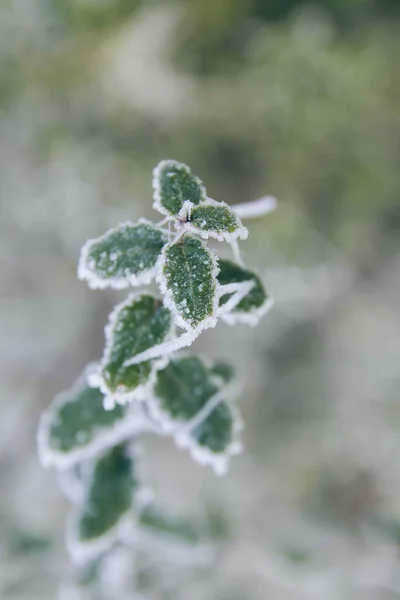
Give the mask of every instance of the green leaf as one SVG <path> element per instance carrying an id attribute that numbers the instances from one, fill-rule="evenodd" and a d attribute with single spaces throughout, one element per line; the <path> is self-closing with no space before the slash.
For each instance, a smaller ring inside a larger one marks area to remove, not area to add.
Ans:
<path id="1" fill-rule="evenodd" d="M 148 403 L 151 416 L 165 432 L 172 433 L 178 445 L 189 449 L 193 457 L 203 464 L 211 464 L 219 472 L 225 471 L 227 458 L 239 450 L 237 438 L 239 427 L 238 417 L 224 399 L 228 392 L 216 376 L 212 366 L 208 367 L 198 356 L 187 356 L 174 359 L 163 369 L 158 371 L 154 391 L 154 396 Z M 210 406 L 216 399 L 215 406 Z"/>
<path id="2" fill-rule="evenodd" d="M 138 483 L 134 471 L 133 459 L 125 445 L 118 445 L 108 451 L 93 465 L 93 469 L 88 481 L 85 497 L 81 507 L 75 517 L 72 528 L 68 532 L 68 544 L 70 552 L 78 562 L 90 558 L 94 558 L 114 544 L 118 540 L 122 530 L 128 521 L 134 517 L 133 508 L 134 495 L 138 488 Z"/>
<path id="3" fill-rule="evenodd" d="M 219 388 L 202 360 L 196 356 L 187 356 L 185 357 L 173 359 L 166 367 L 158 372 L 154 390 L 156 397 L 158 398 L 161 409 L 171 420 L 185 422 L 195 416 L 198 412 L 207 402 L 213 396 L 219 391 Z"/>
<path id="4" fill-rule="evenodd" d="M 87 280 L 90 288 L 104 288 L 109 287 L 121 289 L 131 285 L 135 286 L 149 283 L 155 274 L 155 266 L 160 253 L 167 240 L 164 233 L 145 220 L 141 220 L 138 224 L 124 223 L 106 233 L 100 238 L 88 241 L 82 249 L 78 269 L 78 277 L 83 280 Z"/>
<path id="5" fill-rule="evenodd" d="M 218 280 L 221 285 L 226 285 L 251 281 L 255 283 L 252 288 L 242 300 L 229 313 L 222 316 L 223 319 L 230 324 L 238 322 L 242 322 L 255 325 L 264 314 L 265 314 L 272 304 L 272 299 L 266 292 L 259 276 L 254 272 L 244 268 L 232 261 L 224 259 L 219 259 L 219 269 Z M 220 299 L 220 306 L 223 306 L 232 297 L 232 293 L 222 295 Z"/>
<path id="6" fill-rule="evenodd" d="M 216 311 L 218 307 L 217 292 L 217 279 L 218 269 L 215 255 L 209 251 L 199 239 L 184 235 L 177 243 L 165 246 L 160 263 L 160 270 L 157 279 L 166 304 L 174 314 L 178 325 L 188 330 L 197 328 L 202 329 L 216 325 Z"/>
<path id="7" fill-rule="evenodd" d="M 38 433 L 39 451 L 42 462 L 47 466 L 68 467 L 85 458 L 92 456 L 104 448 L 107 443 L 117 442 L 126 432 L 128 423 L 126 407 L 117 406 L 112 410 L 105 410 L 103 406 L 104 397 L 99 389 L 89 387 L 86 383 L 86 377 L 82 376 L 70 390 L 57 396 L 50 407 L 42 416 Z"/>
<path id="8" fill-rule="evenodd" d="M 191 173 L 190 168 L 186 165 L 173 160 L 166 160 L 159 163 L 157 167 L 154 169 L 153 176 L 154 202 L 153 207 L 163 214 L 177 216 L 182 207 L 184 202 L 189 201 L 195 206 L 206 200 L 206 191 L 201 181 Z"/>
<path id="9" fill-rule="evenodd" d="M 146 384 L 150 381 L 156 367 L 156 362 L 151 360 L 128 366 L 123 363 L 150 348 L 165 341 L 171 332 L 172 320 L 170 311 L 164 307 L 160 301 L 150 295 L 134 295 L 116 307 L 110 317 L 106 332 L 107 344 L 101 365 L 101 377 L 100 386 L 103 392 L 119 402 L 123 402 L 139 396 L 146 391 Z"/>
<path id="10" fill-rule="evenodd" d="M 162 536 L 170 538 L 174 542 L 174 538 L 184 541 L 193 543 L 199 541 L 199 534 L 193 526 L 191 522 L 186 520 L 180 519 L 167 513 L 152 503 L 143 508 L 140 517 L 139 523 L 142 529 L 147 533 L 156 537 Z"/>
<path id="11" fill-rule="evenodd" d="M 199 234 L 206 239 L 209 237 L 213 237 L 220 241 L 230 241 L 237 238 L 246 239 L 248 235 L 248 231 L 243 225 L 240 219 L 227 204 L 208 201 L 207 204 L 200 205 L 191 209 L 189 218 L 190 228 L 193 232 Z"/>

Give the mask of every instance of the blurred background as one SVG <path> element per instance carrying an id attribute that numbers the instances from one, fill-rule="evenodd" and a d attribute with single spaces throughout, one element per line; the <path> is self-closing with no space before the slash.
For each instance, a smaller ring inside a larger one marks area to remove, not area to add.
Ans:
<path id="1" fill-rule="evenodd" d="M 251 236 L 241 247 L 248 266 L 258 268 L 277 305 L 257 328 L 219 326 L 196 342 L 197 349 L 234 362 L 246 386 L 238 401 L 246 426 L 244 431 L 245 453 L 233 461 L 228 477 L 219 480 L 164 440 L 145 439 L 144 464 L 148 482 L 169 509 L 203 522 L 218 546 L 218 558 L 209 570 L 159 565 L 143 570 L 140 583 L 146 598 L 157 600 L 281 600 L 321 598 L 325 600 L 388 600 L 400 597 L 400 312 L 400 176 L 400 0 L 110 0 L 2 0 L 0 4 L 0 321 L 1 337 L 0 452 L 0 595 L 1 599 L 53 600 L 74 575 L 64 547 L 64 520 L 70 506 L 58 488 L 55 474 L 44 471 L 37 461 L 35 435 L 40 414 L 58 391 L 70 386 L 87 362 L 100 357 L 107 314 L 123 294 L 90 291 L 75 278 L 80 245 L 122 220 L 157 216 L 151 209 L 151 170 L 162 157 L 185 161 L 206 184 L 210 196 L 234 204 L 272 193 L 280 200 L 277 212 L 248 224 Z M 100 599 L 77 586 L 63 592 L 63 600 Z"/>

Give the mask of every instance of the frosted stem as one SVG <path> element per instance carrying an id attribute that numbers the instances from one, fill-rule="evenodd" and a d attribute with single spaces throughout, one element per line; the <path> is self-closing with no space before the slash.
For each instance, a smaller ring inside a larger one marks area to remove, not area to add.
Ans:
<path id="1" fill-rule="evenodd" d="M 233 294 L 226 303 L 219 307 L 217 311 L 217 317 L 221 316 L 232 311 L 251 290 L 255 284 L 255 280 L 244 281 L 246 282 L 233 283 L 229 284 L 220 286 L 219 293 L 220 293 L 220 297 L 226 294 Z"/>
<path id="2" fill-rule="evenodd" d="M 232 251 L 233 257 L 236 263 L 243 267 L 245 266 L 241 254 L 237 239 L 235 238 L 236 239 L 231 239 L 230 242 L 229 241 Z"/>
<path id="3" fill-rule="evenodd" d="M 190 346 L 199 334 L 199 332 L 193 331 L 189 331 L 176 338 L 164 343 L 156 345 L 136 355 L 124 362 L 124 367 L 126 367 L 153 359 L 159 358 L 170 354 L 184 347 Z"/>
<path id="4" fill-rule="evenodd" d="M 268 214 L 276 209 L 277 205 L 277 201 L 275 197 L 271 196 L 265 196 L 261 198 L 253 201 L 237 204 L 231 207 L 237 215 L 241 218 L 246 219 L 257 218 Z"/>

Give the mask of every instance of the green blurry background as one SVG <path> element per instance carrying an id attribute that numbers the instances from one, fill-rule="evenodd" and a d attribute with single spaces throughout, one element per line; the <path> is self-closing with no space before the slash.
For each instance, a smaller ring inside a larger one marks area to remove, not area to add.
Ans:
<path id="1" fill-rule="evenodd" d="M 245 420 L 245 453 L 233 462 L 229 476 L 219 480 L 165 441 L 146 439 L 145 465 L 149 482 L 170 509 L 204 521 L 218 545 L 218 561 L 208 570 L 189 572 L 186 567 L 148 568 L 140 579 L 146 598 L 184 600 L 288 600 L 301 598 L 389 600 L 400 596 L 400 315 L 398 310 L 400 294 L 400 4 L 399 0 L 180 0 L 0 0 L 0 177 L 1 351 L 0 438 L 0 598 L 51 600 L 57 598 L 59 584 L 74 577 L 64 548 L 63 531 L 68 505 L 58 488 L 55 475 L 44 471 L 37 462 L 35 440 L 38 417 L 57 391 L 69 386 L 87 362 L 100 356 L 107 313 L 122 294 L 91 292 L 75 278 L 81 244 L 122 220 L 156 216 L 151 209 L 151 169 L 162 157 L 184 161 L 205 181 L 210 196 L 233 204 L 271 193 L 279 198 L 279 210 L 249 225 L 251 236 L 242 246 L 247 264 L 259 268 L 277 306 L 257 329 L 219 327 L 203 335 L 196 346 L 211 355 L 232 359 L 246 383 L 238 402 Z M 77 590 L 62 595 L 62 600 L 100 599 Z"/>

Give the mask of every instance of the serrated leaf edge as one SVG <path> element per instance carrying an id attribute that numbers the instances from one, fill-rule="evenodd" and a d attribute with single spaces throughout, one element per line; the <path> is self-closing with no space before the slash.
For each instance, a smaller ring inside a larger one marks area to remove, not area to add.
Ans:
<path id="1" fill-rule="evenodd" d="M 91 289 L 103 289 L 110 288 L 118 290 L 126 289 L 130 286 L 135 287 L 147 285 L 153 280 L 157 272 L 156 265 L 149 269 L 143 271 L 139 274 L 132 274 L 127 277 L 115 277 L 104 279 L 95 274 L 87 265 L 88 256 L 90 251 L 94 245 L 102 241 L 111 234 L 117 232 L 126 227 L 135 227 L 139 225 L 148 225 L 159 230 L 155 224 L 145 218 L 141 218 L 135 223 L 128 221 L 122 222 L 114 228 L 109 229 L 100 237 L 87 240 L 81 249 L 80 256 L 78 263 L 77 274 L 79 280 L 86 281 Z M 167 243 L 167 239 L 165 235 L 165 243 Z"/>
<path id="2" fill-rule="evenodd" d="M 206 198 L 206 190 L 200 179 L 193 174 L 189 166 L 176 160 L 168 159 L 160 161 L 153 171 L 152 185 L 153 189 L 153 209 L 165 216 L 174 216 L 162 205 L 161 200 L 160 171 L 167 166 L 183 168 L 187 174 L 191 175 L 196 181 L 200 188 L 205 202 Z"/>
<path id="3" fill-rule="evenodd" d="M 169 360 L 163 356 L 152 360 L 150 374 L 146 383 L 139 385 L 134 391 L 119 393 L 110 391 L 101 374 L 103 369 L 108 362 L 113 343 L 113 331 L 118 318 L 119 312 L 128 305 L 144 296 L 153 295 L 147 293 L 133 292 L 122 302 L 114 307 L 109 316 L 109 320 L 104 329 L 105 335 L 105 345 L 102 358 L 96 372 L 91 374 L 90 383 L 93 387 L 98 387 L 106 398 L 105 405 L 106 410 L 110 410 L 117 404 L 125 404 L 134 400 L 144 400 L 153 386 L 156 379 L 156 374 L 159 369 L 164 367 Z M 164 341 L 167 341 L 175 337 L 175 328 L 174 319 L 171 318 L 170 330 L 166 335 Z"/>
<path id="4" fill-rule="evenodd" d="M 217 255 L 214 253 L 203 244 L 203 248 L 209 255 L 212 262 L 211 275 L 215 284 L 215 290 L 213 302 L 213 310 L 211 315 L 207 317 L 194 328 L 190 322 L 184 319 L 178 310 L 171 291 L 168 287 L 167 283 L 167 279 L 164 275 L 163 270 L 166 263 L 166 252 L 174 243 L 166 244 L 162 250 L 158 260 L 157 267 L 156 281 L 159 286 L 163 301 L 165 307 L 170 310 L 174 318 L 176 325 L 189 332 L 189 331 L 194 333 L 193 341 L 202 331 L 216 326 L 218 319 L 217 313 L 219 305 L 219 295 L 218 297 L 219 283 L 217 277 L 219 272 L 218 259 Z"/>
<path id="5" fill-rule="evenodd" d="M 200 207 L 209 206 L 228 208 L 235 218 L 237 222 L 237 227 L 233 233 L 223 232 L 220 233 L 214 230 L 205 231 L 197 227 L 190 222 L 184 225 L 187 226 L 187 231 L 197 235 L 206 240 L 210 238 L 216 239 L 217 241 L 231 243 L 232 241 L 237 239 L 246 240 L 249 234 L 248 229 L 243 224 L 239 216 L 235 212 L 232 207 L 225 202 L 221 201 L 217 201 L 207 197 L 205 202 L 193 207 L 193 210 Z"/>

